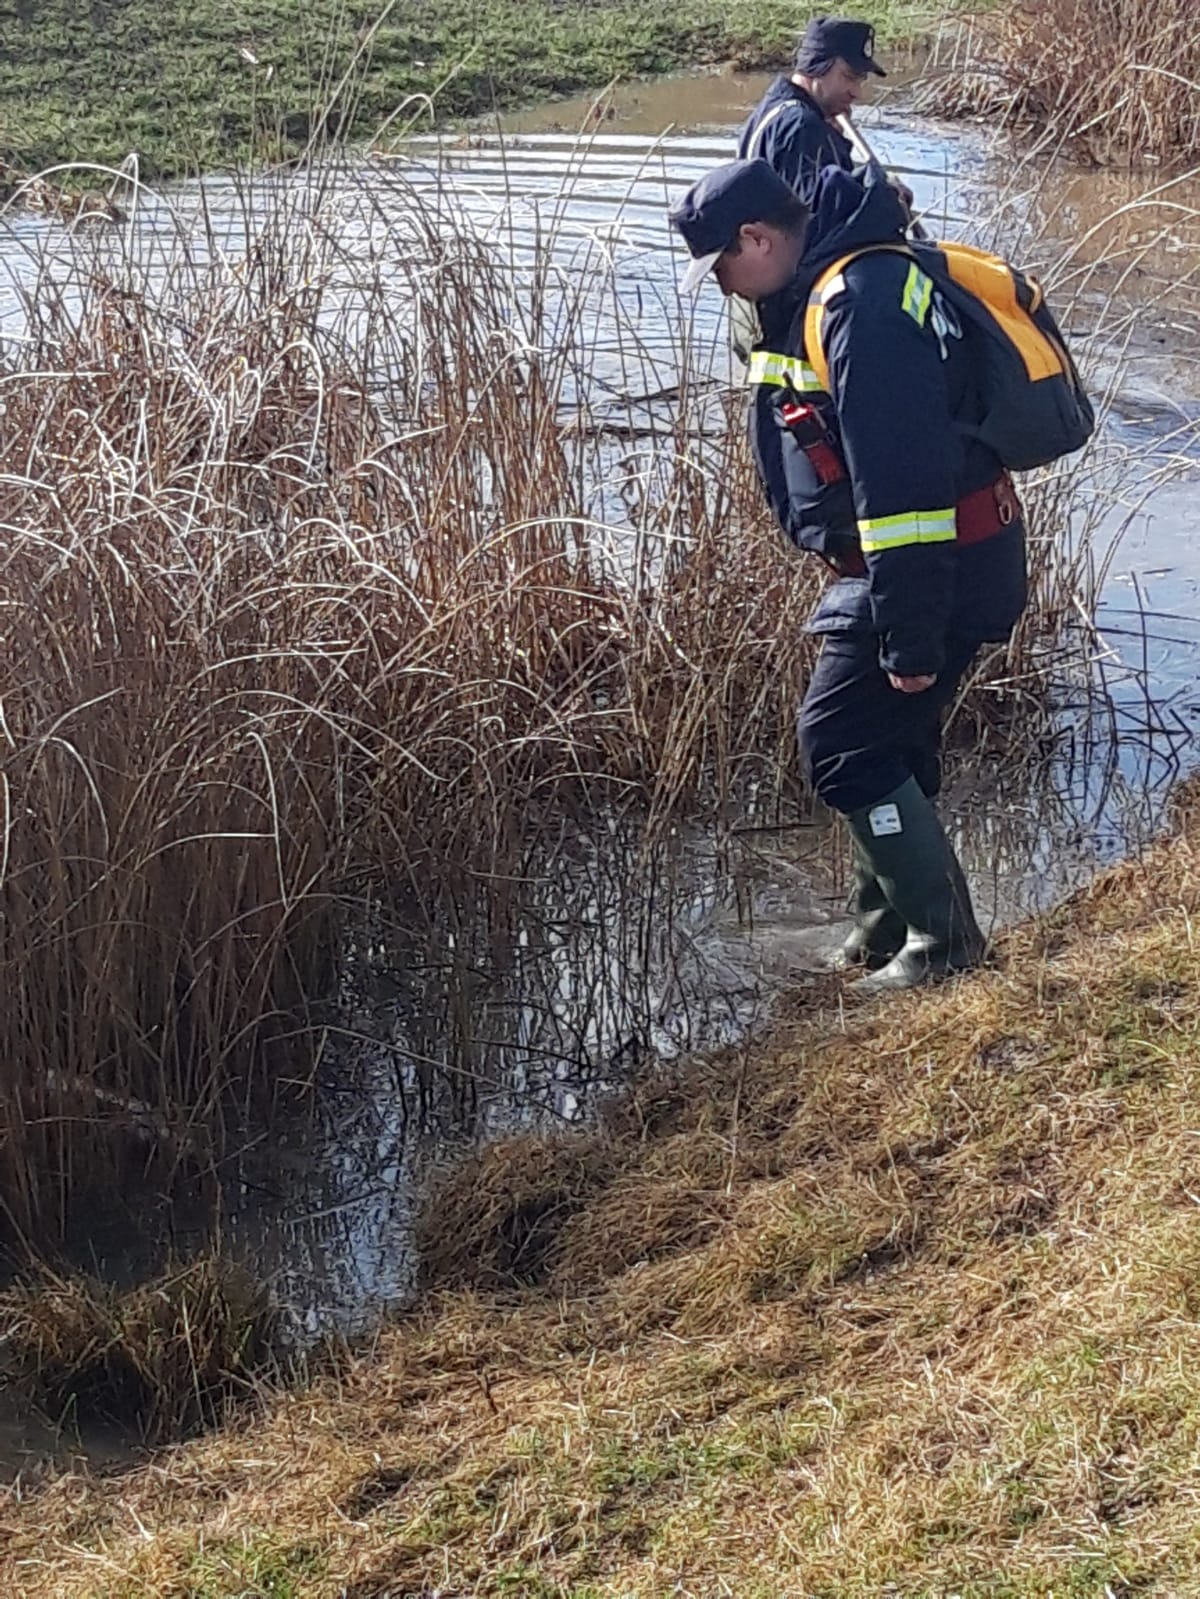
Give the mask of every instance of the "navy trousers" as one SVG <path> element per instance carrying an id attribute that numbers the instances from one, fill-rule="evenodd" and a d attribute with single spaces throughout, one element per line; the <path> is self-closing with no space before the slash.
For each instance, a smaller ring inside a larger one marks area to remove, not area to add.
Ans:
<path id="1" fill-rule="evenodd" d="M 931 799 L 940 791 L 941 720 L 980 645 L 977 640 L 947 640 L 944 667 L 935 685 L 921 694 L 907 695 L 893 688 L 879 664 L 879 641 L 873 631 L 857 630 L 827 633 L 799 715 L 799 739 L 817 794 L 833 809 L 843 814 L 876 804 L 912 777 Z"/>

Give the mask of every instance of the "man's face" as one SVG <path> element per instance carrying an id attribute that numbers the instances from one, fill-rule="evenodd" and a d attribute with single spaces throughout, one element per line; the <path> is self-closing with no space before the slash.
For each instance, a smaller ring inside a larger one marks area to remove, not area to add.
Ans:
<path id="1" fill-rule="evenodd" d="M 799 242 L 775 228 L 752 222 L 739 230 L 738 248 L 725 251 L 715 264 L 713 272 L 724 296 L 736 295 L 751 301 L 764 300 L 781 290 L 795 273 L 800 250 Z"/>
<path id="2" fill-rule="evenodd" d="M 859 99 L 867 80 L 865 75 L 854 72 L 843 59 L 838 57 L 825 75 L 805 80 L 807 89 L 828 120 L 850 112 Z"/>

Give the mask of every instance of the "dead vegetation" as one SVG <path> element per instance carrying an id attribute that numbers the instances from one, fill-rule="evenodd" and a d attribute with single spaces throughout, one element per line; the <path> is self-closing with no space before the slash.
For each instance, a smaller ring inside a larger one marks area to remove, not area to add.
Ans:
<path id="1" fill-rule="evenodd" d="M 638 805 L 652 824 L 755 780 L 786 787 L 812 572 L 787 561 L 760 515 L 740 438 L 691 447 L 686 416 L 712 396 L 683 394 L 683 431 L 647 448 L 619 554 L 593 500 L 619 455 L 601 430 L 572 433 L 564 396 L 589 354 L 571 289 L 561 296 L 549 246 L 518 294 L 500 246 L 459 232 L 399 180 L 332 196 L 300 189 L 245 223 L 255 245 L 234 262 L 185 229 L 168 261 L 125 259 L 119 238 L 81 243 L 68 281 L 53 255 L 40 262 L 26 302 L 28 339 L 4 346 L 5 427 L 0 445 L 0 603 L 7 643 L 0 679 L 0 968 L 6 1000 L 0 1024 L 0 1199 L 26 1237 L 53 1235 L 73 1196 L 150 1157 L 203 1170 L 219 1138 L 229 1090 L 268 1105 L 280 1075 L 303 1082 L 321 1049 L 315 1009 L 332 991 L 338 933 L 380 879 L 414 887 L 515 871 L 540 815 L 561 804 Z M 387 243 L 375 264 L 342 259 L 350 208 Z"/>
<path id="2" fill-rule="evenodd" d="M 417 902 L 518 878 L 544 823 L 574 805 L 605 816 L 634 812 L 649 838 L 687 817 L 728 816 L 752 785 L 762 811 L 797 791 L 792 729 L 811 648 L 802 631 L 820 572 L 788 556 L 764 512 L 740 429 L 740 399 L 706 374 L 702 349 L 648 350 L 636 319 L 613 298 L 606 242 L 564 243 L 551 226 L 515 261 L 504 229 L 471 230 L 440 190 L 417 192 L 399 169 L 325 176 L 243 197 L 238 251 L 202 216 L 137 254 L 132 231 L 92 236 L 31 261 L 24 297 L 27 332 L 0 353 L 6 422 L 0 440 L 0 606 L 7 646 L 0 674 L 0 1200 L 13 1228 L 31 1242 L 56 1235 L 73 1203 L 149 1163 L 192 1179 L 211 1168 L 231 1104 L 269 1110 L 280 1084 L 303 1085 L 319 1063 L 344 927 L 370 916 L 374 884 L 400 884 Z M 981 738 L 1010 730 L 1004 702 L 1045 700 L 1044 647 L 1078 616 L 1079 561 L 1046 528 L 1035 544 L 1037 606 L 1010 655 L 989 665 L 1007 687 L 975 701 Z M 648 422 L 643 393 L 671 398 Z"/>
<path id="3" fill-rule="evenodd" d="M 260 1594 L 377 1599 L 398 1592 L 780 1596 L 958 1592 L 968 1599 L 1039 1594 L 1192 1593 L 1200 1582 L 1196 1491 L 1200 1436 L 1200 1312 L 1196 1226 L 1200 971 L 1193 931 L 1200 904 L 1200 823 L 1192 806 L 1177 838 L 1005 943 L 998 968 L 878 1014 L 801 1016 L 756 1053 L 699 1064 L 628 1099 L 601 1138 L 507 1145 L 459 1172 L 435 1202 L 462 1235 L 423 1311 L 389 1330 L 350 1370 L 275 1402 L 264 1421 L 190 1444 L 109 1482 L 59 1475 L 8 1498 L 2 1573 L 28 1599 Z M 552 1223 L 534 1258 L 512 1261 L 512 1240 L 540 1205 Z"/>
<path id="4" fill-rule="evenodd" d="M 0 1292 L 0 1356 L 5 1382 L 57 1423 L 69 1429 L 103 1422 L 134 1430 L 148 1444 L 184 1438 L 224 1418 L 231 1401 L 243 1400 L 280 1372 L 279 1319 L 267 1293 L 242 1269 L 216 1255 L 205 1255 L 126 1290 L 73 1273 L 59 1275 L 44 1269 L 21 1284 Z"/>
<path id="5" fill-rule="evenodd" d="M 1200 136 L 1200 49 L 1192 0 L 1027 0 L 978 10 L 967 20 L 946 26 L 930 63 L 932 78 L 917 98 L 921 109 L 932 114 L 979 116 L 993 124 L 1045 134 L 1047 143 L 1090 163 L 1136 167 L 1152 162 L 1191 162 Z"/>

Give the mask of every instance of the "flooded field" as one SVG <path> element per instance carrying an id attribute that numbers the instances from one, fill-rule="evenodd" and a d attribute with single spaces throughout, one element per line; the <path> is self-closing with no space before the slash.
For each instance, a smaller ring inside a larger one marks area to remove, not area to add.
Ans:
<path id="1" fill-rule="evenodd" d="M 841 842 L 820 813 L 779 814 L 746 795 L 735 817 L 647 840 L 625 822 L 566 817 L 527 860 L 519 884 L 475 883 L 468 893 L 377 896 L 372 920 L 348 924 L 311 1114 L 247 1129 L 203 1203 L 167 1205 L 136 1193 L 113 1205 L 101 1229 L 90 1214 L 74 1228 L 72 1256 L 108 1276 L 136 1275 L 164 1246 L 180 1249 L 214 1231 L 274 1281 L 303 1338 L 334 1328 L 357 1333 L 413 1292 L 412 1218 L 426 1168 L 483 1136 L 570 1123 L 653 1061 L 749 1038 L 781 996 L 802 986 L 839 933 L 845 869 Z M 1200 707 L 1198 686 L 1200 546 L 1191 424 L 1200 411 L 1192 283 L 1199 235 L 1187 210 L 1145 260 L 1146 231 L 1163 223 L 1126 180 L 1059 169 L 1035 181 L 976 129 L 928 124 L 887 105 L 861 117 L 879 151 L 907 177 L 930 230 L 996 242 L 1027 238 L 1033 264 L 1056 262 L 1077 337 L 1093 334 L 1096 381 L 1116 384 L 1087 511 L 1094 555 L 1097 636 L 1055 672 L 1056 713 L 1017 773 L 997 754 L 954 747 L 946 807 L 987 920 L 997 927 L 1052 903 L 1154 835 L 1172 782 L 1189 766 Z M 69 284 L 82 256 L 97 267 L 118 251 L 149 279 L 167 271 L 181 231 L 235 265 L 252 254 L 257 224 L 273 207 L 314 205 L 339 242 L 338 315 L 354 326 L 357 278 L 387 266 L 404 237 L 405 208 L 414 192 L 443 208 L 448 230 L 469 225 L 519 266 L 545 236 L 565 279 L 596 283 L 584 346 L 593 358 L 564 397 L 565 419 L 583 432 L 612 434 L 607 470 L 587 485 L 594 536 L 617 572 L 628 567 L 633 530 L 625 509 L 671 434 L 680 382 L 676 256 L 663 220 L 666 201 L 732 149 L 733 128 L 766 80 L 713 74 L 630 88 L 610 101 L 563 103 L 443 139 L 416 139 L 404 152 L 246 186 L 218 179 L 143 201 L 118 241 L 48 232 L 44 221 L 14 216 L 1 240 L 0 339 L 24 338 L 29 310 L 21 294 L 48 258 Z M 735 383 L 716 294 L 695 303 L 688 378 L 713 398 L 700 429 L 724 426 L 723 398 Z M 22 1460 L 42 1446 L 15 1421 L 10 1456 Z"/>

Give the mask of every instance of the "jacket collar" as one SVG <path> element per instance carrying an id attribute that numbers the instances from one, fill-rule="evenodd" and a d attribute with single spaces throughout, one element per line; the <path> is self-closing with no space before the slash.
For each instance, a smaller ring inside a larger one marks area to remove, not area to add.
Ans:
<path id="1" fill-rule="evenodd" d="M 801 86 L 797 84 L 787 75 L 781 73 L 770 87 L 769 96 L 772 100 L 790 99 L 796 102 L 821 121 L 827 120 L 822 110 L 813 97 Z"/>

